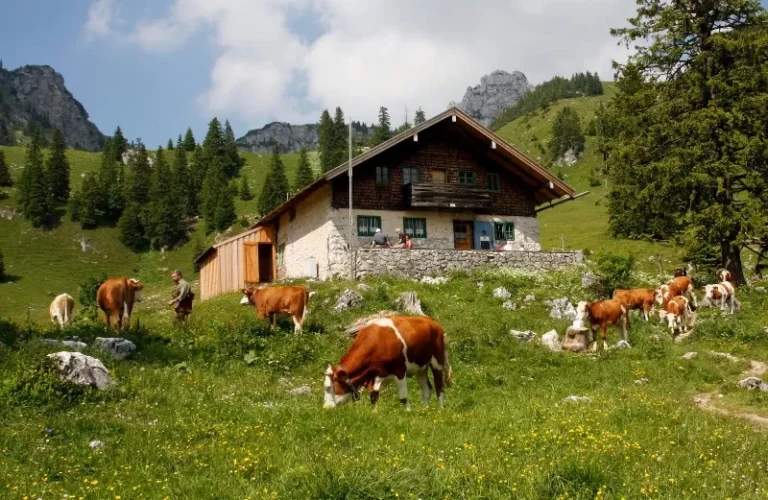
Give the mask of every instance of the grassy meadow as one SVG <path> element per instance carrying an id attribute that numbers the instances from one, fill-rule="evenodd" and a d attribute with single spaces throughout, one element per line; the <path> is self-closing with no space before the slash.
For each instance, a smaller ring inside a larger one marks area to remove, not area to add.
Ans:
<path id="1" fill-rule="evenodd" d="M 552 353 L 537 345 L 518 343 L 507 330 L 564 331 L 567 321 L 550 319 L 544 300 L 566 296 L 575 301 L 588 295 L 581 289 L 582 268 L 548 274 L 521 273 L 493 270 L 453 275 L 449 283 L 437 286 L 390 278 L 369 280 L 362 308 L 335 314 L 330 308 L 341 291 L 357 284 L 338 281 L 308 284 L 314 295 L 305 332 L 294 337 L 290 321 L 273 333 L 231 294 L 198 305 L 188 326 L 174 327 L 167 309 L 142 303 L 135 316 L 142 326 L 125 334 L 139 346 L 135 355 L 121 362 L 98 353 L 118 383 L 114 389 L 99 393 L 65 390 L 35 370 L 45 353 L 59 350 L 38 339 L 76 334 L 87 342 L 110 333 L 83 319 L 66 332 L 36 326 L 0 324 L 0 444 L 0 498 L 77 498 L 92 499 L 399 498 L 765 498 L 768 494 L 765 456 L 768 434 L 748 421 L 713 414 L 694 407 L 694 395 L 720 392 L 716 405 L 768 416 L 768 398 L 734 387 L 751 359 L 768 360 L 768 334 L 764 330 L 768 294 L 750 290 L 739 291 L 744 310 L 729 318 L 711 309 L 700 311 L 696 331 L 679 345 L 656 319 L 647 324 L 633 316 L 630 335 L 632 349 L 591 354 Z M 402 291 L 417 291 L 426 311 L 445 326 L 455 382 L 446 392 L 446 407 L 440 410 L 433 395 L 430 407 L 422 407 L 416 382 L 408 381 L 414 411 L 405 412 L 391 386 L 382 392 L 377 409 L 372 409 L 364 392 L 361 401 L 332 410 L 322 410 L 322 369 L 337 361 L 349 343 L 342 328 L 361 315 L 388 308 Z M 520 308 L 508 312 L 491 293 L 498 285 L 506 287 Z M 709 353 L 723 350 L 745 359 L 736 363 Z M 288 390 L 307 385 L 312 395 L 291 396 Z M 569 394 L 592 398 L 583 404 L 563 401 Z M 689 350 L 700 353 L 693 361 L 680 359 Z M 661 279 L 638 274 L 637 284 Z M 609 331 L 610 344 L 619 339 L 615 331 Z"/>

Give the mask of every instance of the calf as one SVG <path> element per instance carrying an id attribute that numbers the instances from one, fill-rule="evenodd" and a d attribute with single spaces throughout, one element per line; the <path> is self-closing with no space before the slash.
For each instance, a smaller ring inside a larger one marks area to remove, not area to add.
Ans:
<path id="1" fill-rule="evenodd" d="M 723 283 L 707 285 L 702 288 L 704 295 L 703 305 L 710 305 L 714 307 L 720 307 L 721 310 L 725 312 L 727 311 L 733 314 L 738 301 L 736 300 L 735 293 L 735 288 L 732 283 L 728 281 L 721 282 Z"/>
<path id="2" fill-rule="evenodd" d="M 685 296 L 677 296 L 669 300 L 665 305 L 665 316 L 669 327 L 674 337 L 679 333 L 683 333 L 689 331 L 689 314 L 691 313 L 689 301 Z"/>
<path id="3" fill-rule="evenodd" d="M 628 311 L 633 309 L 642 310 L 645 321 L 649 321 L 649 313 L 657 299 L 658 290 L 650 289 L 618 289 L 614 291 L 612 298 L 620 301 Z"/>
<path id="4" fill-rule="evenodd" d="M 74 300 L 69 294 L 63 293 L 54 298 L 49 307 L 49 314 L 51 319 L 54 324 L 58 324 L 62 328 L 67 326 L 72 322 L 74 311 Z"/>
<path id="5" fill-rule="evenodd" d="M 599 327 L 602 333 L 603 348 L 607 348 L 606 339 L 606 334 L 608 326 L 617 324 L 621 338 L 627 343 L 627 334 L 629 327 L 629 321 L 627 308 L 617 299 L 609 300 L 588 302 L 580 302 L 577 307 L 577 320 L 579 319 L 586 323 L 588 320 L 593 335 L 594 345 L 593 350 L 597 351 L 597 343 L 596 334 Z"/>
<path id="6" fill-rule="evenodd" d="M 141 291 L 144 286 L 139 280 L 122 277 L 105 280 L 99 287 L 97 291 L 97 303 L 105 315 L 105 322 L 108 327 L 113 325 L 118 329 L 130 326 L 130 318 L 135 302 L 141 302 Z"/>
<path id="7" fill-rule="evenodd" d="M 732 280 L 732 273 L 726 269 L 722 268 L 721 268 L 716 271 L 716 275 L 718 279 L 722 282 L 731 282 Z"/>
<path id="8" fill-rule="evenodd" d="M 241 300 L 241 304 L 245 305 L 250 304 L 256 308 L 259 320 L 268 318 L 274 329 L 277 314 L 284 313 L 290 314 L 294 322 L 294 333 L 300 332 L 304 322 L 307 310 L 307 304 L 311 295 L 304 286 L 289 286 L 287 287 L 269 287 L 259 288 L 249 287 L 242 290 L 244 296 Z"/>
<path id="9" fill-rule="evenodd" d="M 333 408 L 349 401 L 359 399 L 359 388 L 364 387 L 369 391 L 371 404 L 376 404 L 380 390 L 391 381 L 395 382 L 401 403 L 409 410 L 406 376 L 416 376 L 420 385 L 423 403 L 428 406 L 432 388 L 428 378 L 428 368 L 432 373 L 440 407 L 444 406 L 444 384 L 450 386 L 452 374 L 445 346 L 444 331 L 441 325 L 427 317 L 390 316 L 371 320 L 361 328 L 353 343 L 335 367 L 329 366 L 324 373 L 325 381 L 324 407 Z"/>

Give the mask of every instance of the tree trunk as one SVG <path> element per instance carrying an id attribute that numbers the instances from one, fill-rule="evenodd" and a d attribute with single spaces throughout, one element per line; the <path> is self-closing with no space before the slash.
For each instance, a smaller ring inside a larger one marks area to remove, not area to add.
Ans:
<path id="1" fill-rule="evenodd" d="M 721 243 L 721 266 L 731 272 L 732 276 L 732 281 L 738 286 L 742 285 L 746 283 L 743 270 L 739 246 L 731 243 L 725 243 Z"/>

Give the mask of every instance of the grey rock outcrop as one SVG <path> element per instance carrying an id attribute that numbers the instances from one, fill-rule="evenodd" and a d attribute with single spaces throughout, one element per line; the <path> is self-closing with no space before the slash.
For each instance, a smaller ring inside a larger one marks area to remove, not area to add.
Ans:
<path id="1" fill-rule="evenodd" d="M 56 353 L 50 354 L 47 356 L 54 360 L 60 373 L 61 380 L 66 380 L 71 382 L 76 385 L 92 387 L 102 390 L 114 384 L 114 382 L 107 369 L 100 360 L 83 354 L 78 352 L 71 352 L 64 351 Z"/>
<path id="2" fill-rule="evenodd" d="M 554 329 L 542 335 L 540 343 L 551 351 L 556 352 L 562 350 L 562 345 L 560 341 L 557 332 Z"/>
<path id="3" fill-rule="evenodd" d="M 90 118 L 82 104 L 66 88 L 63 76 L 49 66 L 27 65 L 11 71 L 0 69 L 0 95 L 4 95 L 3 104 L 6 111 L 0 115 L 0 144 L 13 142 L 12 134 L 16 131 L 24 132 L 31 126 L 39 125 L 47 139 L 51 138 L 54 128 L 59 130 L 63 133 L 67 147 L 92 151 L 100 150 L 105 138 Z"/>
<path id="4" fill-rule="evenodd" d="M 538 335 L 534 332 L 529 330 L 525 331 L 513 330 L 509 332 L 512 337 L 521 342 L 534 342 Z"/>
<path id="5" fill-rule="evenodd" d="M 482 77 L 479 85 L 468 87 L 466 92 L 458 107 L 486 127 L 490 126 L 494 119 L 499 116 L 501 112 L 517 103 L 523 96 L 529 87 L 526 76 L 522 72 L 516 71 L 511 73 L 501 70 L 497 70 Z"/>
<path id="6" fill-rule="evenodd" d="M 338 299 L 333 309 L 335 313 L 336 312 L 341 312 L 347 309 L 352 308 L 356 308 L 361 306 L 363 301 L 363 297 L 356 291 L 351 289 L 346 289 Z"/>
<path id="7" fill-rule="evenodd" d="M 76 340 L 68 340 L 48 339 L 44 339 L 43 342 L 47 344 L 56 346 L 69 348 L 79 352 L 87 348 L 88 347 L 86 343 Z"/>
<path id="8" fill-rule="evenodd" d="M 492 293 L 493 297 L 505 300 L 509 299 L 511 297 L 511 293 L 505 288 L 503 287 L 499 287 L 495 289 L 494 289 Z"/>
<path id="9" fill-rule="evenodd" d="M 741 380 L 738 384 L 738 386 L 745 389 L 750 390 L 768 391 L 768 384 L 764 383 L 760 378 L 751 376 Z"/>
<path id="10" fill-rule="evenodd" d="M 136 345 L 132 342 L 126 339 L 120 338 L 105 338 L 97 337 L 94 342 L 93 347 L 103 351 L 120 360 L 124 359 L 131 355 L 136 349 Z"/>
<path id="11" fill-rule="evenodd" d="M 403 292 L 395 302 L 395 307 L 402 310 L 411 315 L 424 316 L 421 303 L 416 292 Z"/>
<path id="12" fill-rule="evenodd" d="M 308 150 L 314 150 L 318 148 L 318 139 L 317 124 L 295 125 L 284 122 L 272 122 L 259 129 L 250 130 L 244 136 L 237 139 L 236 143 L 239 150 L 258 153 L 270 153 L 273 147 L 276 143 L 280 153 L 298 152 L 302 147 Z M 372 134 L 373 128 L 353 125 L 355 137 L 367 139 Z"/>
<path id="13" fill-rule="evenodd" d="M 575 320 L 577 315 L 576 310 L 571 302 L 567 298 L 563 297 L 558 299 L 548 300 L 544 302 L 550 307 L 550 317 L 554 319 L 567 319 L 571 321 Z"/>

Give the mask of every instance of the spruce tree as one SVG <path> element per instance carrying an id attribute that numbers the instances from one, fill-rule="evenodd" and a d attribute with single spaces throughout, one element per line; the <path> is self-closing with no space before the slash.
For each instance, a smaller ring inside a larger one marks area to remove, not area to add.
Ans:
<path id="1" fill-rule="evenodd" d="M 191 162 L 189 166 L 189 178 L 188 187 L 193 209 L 195 214 L 201 213 L 202 208 L 202 194 L 203 184 L 208 172 L 208 165 L 204 158 L 202 147 L 198 145 L 194 150 Z"/>
<path id="2" fill-rule="evenodd" d="M 83 198 L 81 189 L 77 189 L 73 191 L 68 204 L 68 208 L 70 219 L 74 222 L 80 221 L 83 209 Z"/>
<path id="3" fill-rule="evenodd" d="M 236 139 L 232 128 L 228 120 L 225 123 L 224 132 L 222 140 L 222 147 L 226 158 L 225 161 L 225 173 L 229 178 L 233 178 L 239 175 L 241 169 L 245 162 L 244 158 L 241 157 L 237 148 Z"/>
<path id="4" fill-rule="evenodd" d="M 1 248 L 0 250 L 0 282 L 5 281 L 6 277 L 5 270 L 4 253 L 3 255 Z"/>
<path id="5" fill-rule="evenodd" d="M 571 151 L 578 157 L 583 153 L 585 146 L 585 137 L 580 124 L 578 113 L 570 107 L 566 106 L 557 113 L 554 120 L 552 128 L 552 137 L 548 146 L 549 154 L 552 161 L 559 161 L 567 151 Z"/>
<path id="6" fill-rule="evenodd" d="M 174 145 L 172 139 L 169 138 L 167 144 L 166 148 L 169 152 L 170 151 L 174 150 Z"/>
<path id="7" fill-rule="evenodd" d="M 151 201 L 148 207 L 146 221 L 146 233 L 152 247 L 156 249 L 166 248 L 172 248 L 183 240 L 186 232 L 183 221 L 183 215 L 173 189 L 173 180 L 170 168 L 165 158 L 164 151 L 160 146 L 156 153 L 150 196 Z"/>
<path id="8" fill-rule="evenodd" d="M 0 150 L 0 186 L 5 187 L 11 186 L 13 184 L 9 169 L 8 164 L 6 163 L 4 151 Z"/>
<path id="9" fill-rule="evenodd" d="M 224 133 L 221 124 L 215 116 L 209 123 L 208 131 L 202 145 L 205 160 L 210 164 L 214 158 L 218 159 L 220 165 L 224 171 L 225 175 L 227 174 L 228 162 L 227 156 L 224 147 Z"/>
<path id="10" fill-rule="evenodd" d="M 612 104 L 616 130 L 609 158 L 613 180 L 609 201 L 610 227 L 614 235 L 636 237 L 671 238 L 683 236 L 688 251 L 700 256 L 717 254 L 720 265 L 730 270 L 736 284 L 744 283 L 741 255 L 743 248 L 768 247 L 768 206 L 764 195 L 768 190 L 764 167 L 768 141 L 765 134 L 754 132 L 768 130 L 768 116 L 765 112 L 768 95 L 765 84 L 765 69 L 768 65 L 768 38 L 766 13 L 757 0 L 733 0 L 686 2 L 660 2 L 656 0 L 638 0 L 637 16 L 629 20 L 629 27 L 611 31 L 629 46 L 640 46 L 627 64 L 619 67 L 618 92 Z"/>
<path id="11" fill-rule="evenodd" d="M 100 218 L 100 210 L 103 205 L 103 198 L 98 177 L 95 172 L 89 172 L 83 180 L 79 197 L 80 199 L 79 215 L 78 219 L 83 229 L 90 229 L 98 226 Z"/>
<path id="12" fill-rule="evenodd" d="M 122 156 L 128 149 L 128 142 L 124 136 L 120 127 L 118 126 L 112 138 L 111 139 L 115 161 L 122 162 Z"/>
<path id="13" fill-rule="evenodd" d="M 313 182 L 314 176 L 310 166 L 306 149 L 302 148 L 300 151 L 296 177 L 295 190 L 297 191 Z"/>
<path id="14" fill-rule="evenodd" d="M 241 181 L 239 191 L 239 196 L 242 201 L 248 201 L 253 199 L 253 195 L 252 195 L 246 174 L 241 175 Z"/>
<path id="15" fill-rule="evenodd" d="M 35 127 L 31 141 L 26 154 L 24 167 L 19 188 L 19 198 L 22 210 L 26 219 L 30 221 L 35 227 L 39 227 L 49 222 L 53 214 L 53 198 L 46 178 L 41 147 L 41 132 L 39 127 Z"/>
<path id="16" fill-rule="evenodd" d="M 423 110 L 422 110 L 420 106 L 416 111 L 414 119 L 414 125 L 418 125 L 426 121 L 425 114 Z"/>
<path id="17" fill-rule="evenodd" d="M 117 223 L 118 237 L 123 244 L 135 252 L 141 252 L 146 251 L 149 247 L 149 242 L 146 236 L 146 229 L 144 223 L 145 212 L 139 204 L 135 203 L 129 203 Z"/>
<path id="18" fill-rule="evenodd" d="M 174 197 L 179 204 L 179 208 L 182 214 L 186 217 L 194 215 L 194 198 L 195 194 L 192 190 L 190 183 L 189 170 L 186 152 L 180 140 L 176 145 L 175 152 L 172 176 Z"/>
<path id="19" fill-rule="evenodd" d="M 387 107 L 381 107 L 379 113 L 379 118 L 378 123 L 371 138 L 371 146 L 376 146 L 388 140 L 392 137 L 390 118 Z"/>
<path id="20" fill-rule="evenodd" d="M 333 138 L 332 157 L 331 158 L 332 168 L 336 168 L 343 163 L 348 154 L 348 139 L 349 141 L 348 129 L 345 125 L 344 115 L 341 108 L 337 107 L 334 115 L 333 126 L 334 129 Z"/>
<path id="21" fill-rule="evenodd" d="M 206 225 L 207 233 L 217 229 L 215 222 L 216 209 L 219 204 L 219 198 L 227 188 L 227 180 L 220 163 L 218 159 L 214 158 L 213 162 L 208 167 L 205 178 L 203 182 L 200 198 L 200 211 L 206 221 Z"/>
<path id="22" fill-rule="evenodd" d="M 284 166 L 276 144 L 273 149 L 270 167 L 265 180 L 259 199 L 259 210 L 263 216 L 271 211 L 286 200 L 289 188 Z"/>
<path id="23" fill-rule="evenodd" d="M 102 151 L 100 168 L 98 176 L 101 194 L 102 205 L 100 207 L 101 214 L 109 221 L 117 221 L 121 214 L 124 206 L 124 189 L 121 183 L 120 172 L 117 165 L 116 156 L 113 149 L 117 147 L 115 141 L 105 141 L 104 150 Z"/>
<path id="24" fill-rule="evenodd" d="M 184 149 L 188 152 L 194 152 L 197 145 L 191 128 L 188 128 L 186 131 L 183 142 Z"/>
<path id="25" fill-rule="evenodd" d="M 336 142 L 335 136 L 336 130 L 332 119 L 328 111 L 324 110 L 321 115 L 320 121 L 318 125 L 318 150 L 320 159 L 321 171 L 325 173 L 338 166 L 334 162 L 334 153 L 333 149 Z"/>
<path id="26" fill-rule="evenodd" d="M 66 156 L 66 147 L 63 134 L 56 128 L 53 134 L 50 153 L 47 160 L 46 171 L 47 182 L 50 188 L 52 198 L 54 202 L 59 204 L 66 203 L 69 197 L 70 189 L 70 167 L 69 162 Z"/>
<path id="27" fill-rule="evenodd" d="M 213 223 L 216 230 L 220 231 L 224 231 L 230 227 L 237 219 L 235 209 L 234 196 L 236 191 L 234 188 L 227 186 L 219 195 L 214 215 Z"/>
<path id="28" fill-rule="evenodd" d="M 130 201 L 137 203 L 143 206 L 149 202 L 150 198 L 150 191 L 152 176 L 152 170 L 149 164 L 149 160 L 146 148 L 139 138 L 136 147 L 136 153 L 133 157 L 130 165 L 133 172 L 130 183 L 129 194 Z"/>

